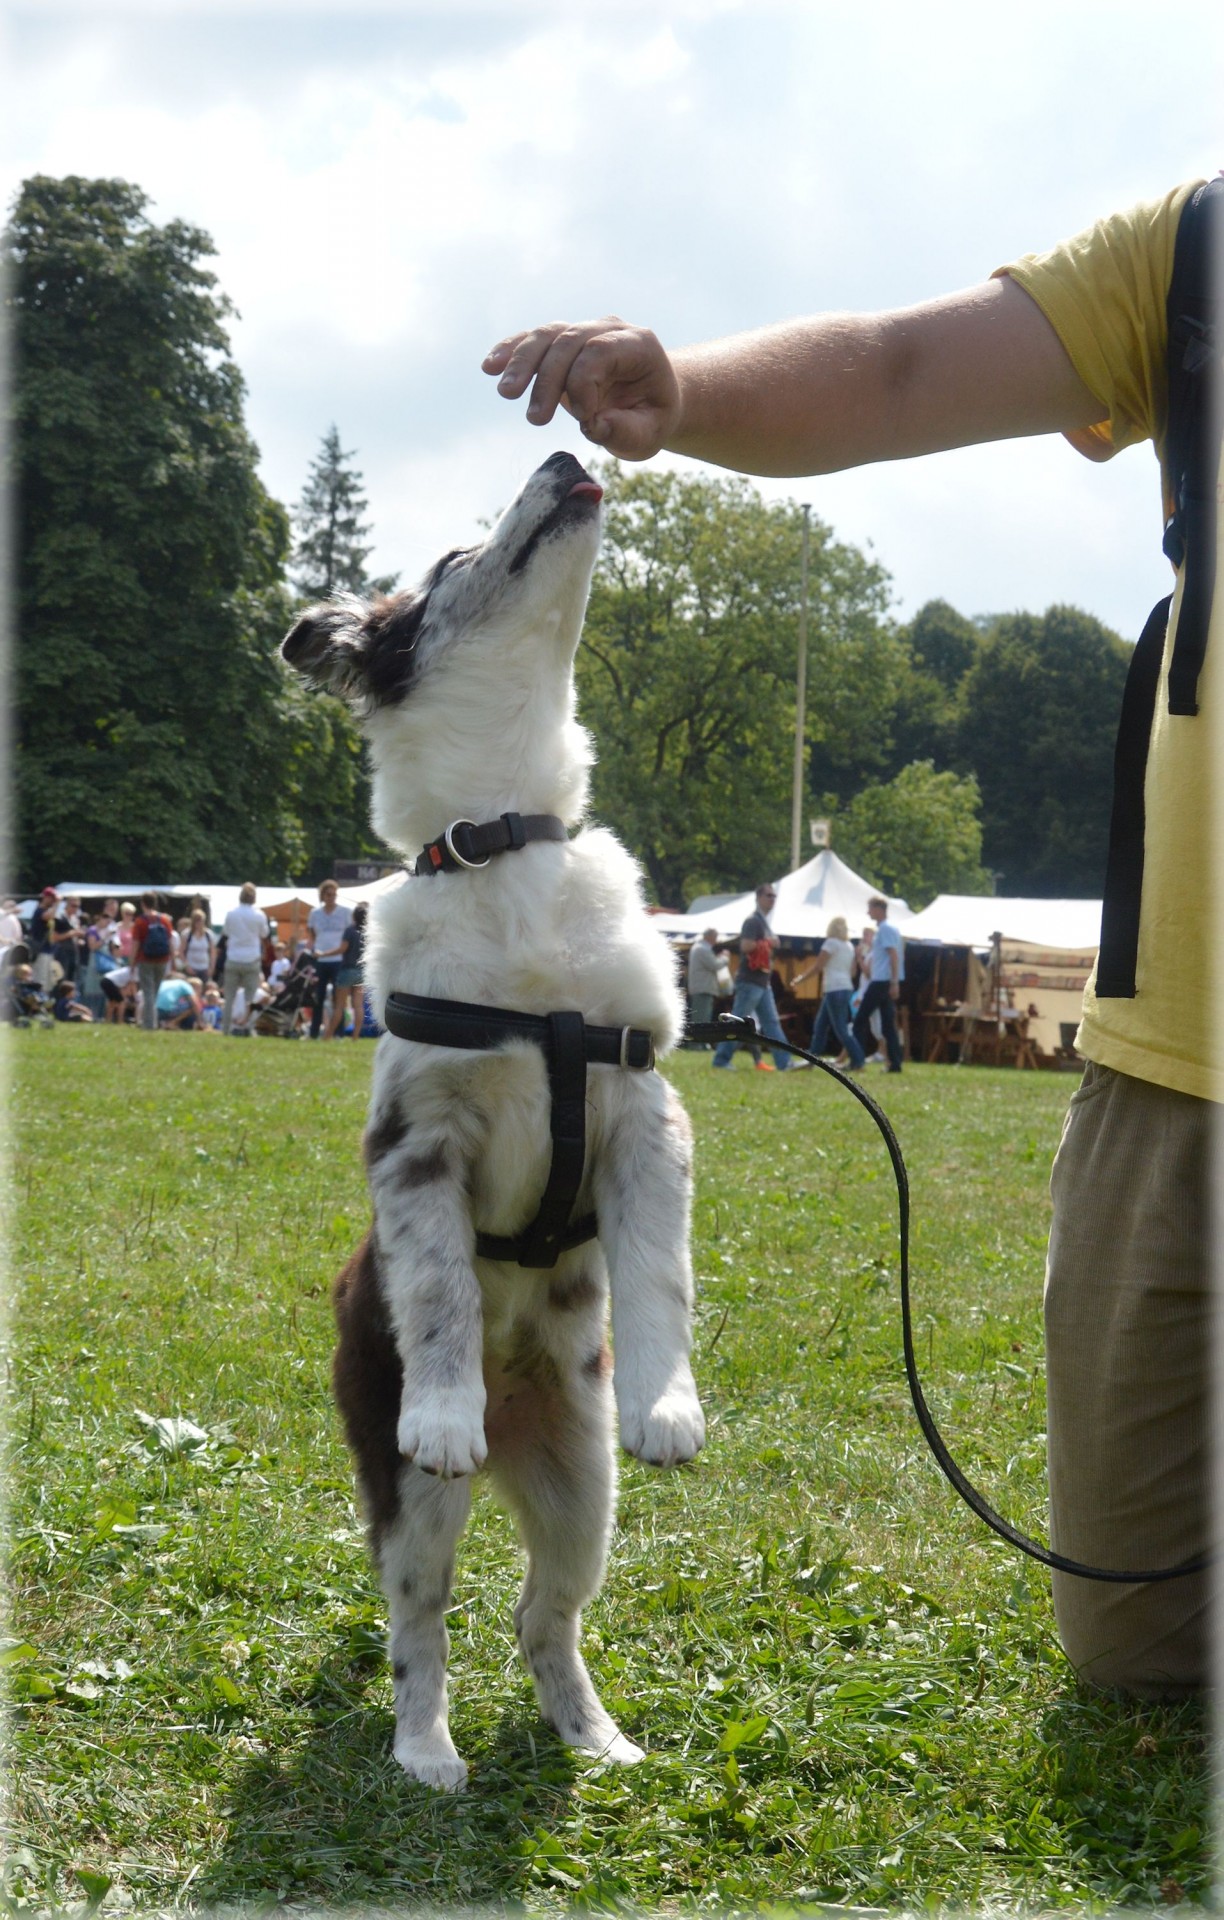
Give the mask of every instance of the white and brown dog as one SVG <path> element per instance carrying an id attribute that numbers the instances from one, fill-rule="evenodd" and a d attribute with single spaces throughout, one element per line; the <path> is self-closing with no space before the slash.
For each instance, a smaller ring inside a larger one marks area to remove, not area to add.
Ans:
<path id="1" fill-rule="evenodd" d="M 659 1073 L 593 1064 L 586 1083 L 586 1158 L 575 1213 L 595 1212 L 599 1235 L 540 1270 L 477 1254 L 476 1234 L 518 1235 L 534 1217 L 549 1175 L 551 1098 L 545 1052 L 528 1038 L 466 1052 L 387 1033 L 378 1045 L 365 1149 L 375 1219 L 369 1236 L 338 1278 L 335 1383 L 370 1522 L 372 1547 L 389 1605 L 398 1759 L 410 1776 L 439 1788 L 461 1787 L 467 1771 L 449 1736 L 445 1671 L 454 1548 L 469 1512 L 471 1477 L 485 1463 L 516 1518 L 528 1560 L 514 1624 L 544 1718 L 575 1748 L 626 1762 L 642 1757 L 601 1706 L 579 1651 L 580 1611 L 602 1581 L 614 1510 L 613 1388 L 623 1446 L 660 1467 L 691 1460 L 705 1439 L 691 1368 L 690 1129 L 679 1101 Z M 570 454 L 555 454 L 530 479 L 482 545 L 445 555 L 418 589 L 366 604 L 348 599 L 308 610 L 284 641 L 283 656 L 298 672 L 354 701 L 372 750 L 375 829 L 407 856 L 454 823 L 552 815 L 572 830 L 583 815 L 593 749 L 575 716 L 573 668 L 599 536 L 601 490 Z M 479 865 L 411 877 L 375 902 L 365 978 L 380 1017 L 391 994 L 408 994 L 647 1030 L 660 1054 L 675 1045 L 683 1019 L 673 960 L 644 912 L 638 868 L 610 832 L 591 828 L 525 844 Z M 609 1291 L 615 1366 L 605 1342 Z"/>

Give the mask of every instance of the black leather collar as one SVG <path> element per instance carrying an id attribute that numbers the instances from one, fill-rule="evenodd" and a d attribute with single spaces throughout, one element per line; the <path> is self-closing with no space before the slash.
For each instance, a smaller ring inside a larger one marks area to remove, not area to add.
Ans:
<path id="1" fill-rule="evenodd" d="M 558 816 L 547 814 L 521 816 L 516 812 L 506 812 L 496 820 L 479 824 L 463 819 L 454 820 L 438 838 L 423 847 L 413 870 L 416 877 L 483 868 L 493 855 L 520 849 L 530 841 L 566 842 L 568 834 L 565 824 Z"/>

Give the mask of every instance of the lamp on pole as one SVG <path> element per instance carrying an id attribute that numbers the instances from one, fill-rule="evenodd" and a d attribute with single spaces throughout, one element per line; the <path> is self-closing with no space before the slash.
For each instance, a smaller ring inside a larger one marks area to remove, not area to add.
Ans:
<path id="1" fill-rule="evenodd" d="M 807 628 L 810 528 L 810 504 L 803 504 L 801 509 L 803 516 L 800 607 L 799 611 L 796 716 L 792 805 L 790 870 L 795 871 L 799 867 L 800 849 L 800 827 L 803 798 L 807 659 Z"/>

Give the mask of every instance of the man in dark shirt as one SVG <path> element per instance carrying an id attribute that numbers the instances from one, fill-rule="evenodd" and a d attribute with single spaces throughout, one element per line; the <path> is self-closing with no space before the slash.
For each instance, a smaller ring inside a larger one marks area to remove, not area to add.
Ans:
<path id="1" fill-rule="evenodd" d="M 735 982 L 732 1013 L 752 1017 L 766 1040 L 779 1041 L 784 1039 L 772 991 L 772 952 L 778 941 L 770 929 L 767 917 L 776 902 L 776 888 L 767 882 L 756 890 L 756 909 L 742 924 L 740 939 L 740 960 Z M 730 1068 L 737 1042 L 733 1039 L 719 1043 L 711 1063 L 716 1068 Z M 787 1070 L 791 1063 L 788 1054 L 774 1048 L 774 1065 L 779 1072 Z M 758 1070 L 773 1071 L 768 1062 L 757 1061 Z"/>

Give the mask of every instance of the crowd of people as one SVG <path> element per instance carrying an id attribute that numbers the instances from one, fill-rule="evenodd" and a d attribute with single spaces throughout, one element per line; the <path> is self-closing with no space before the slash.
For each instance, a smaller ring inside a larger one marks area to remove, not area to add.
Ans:
<path id="1" fill-rule="evenodd" d="M 367 913 L 365 902 L 352 909 L 340 903 L 335 882 L 324 881 L 302 938 L 287 943 L 257 904 L 257 889 L 248 882 L 219 926 L 212 926 L 202 903 L 174 920 L 151 890 L 135 902 L 109 898 L 94 912 L 85 911 L 79 898 L 46 886 L 24 920 L 12 898 L 0 903 L 0 968 L 4 1018 L 16 1023 L 48 1022 L 137 1024 L 148 1030 L 200 1030 L 241 1037 L 257 1032 L 322 1039 L 376 1035 L 362 988 L 362 963 Z"/>
<path id="2" fill-rule="evenodd" d="M 870 918 L 856 944 L 850 940 L 846 918 L 834 915 L 813 963 L 791 979 L 792 990 L 811 977 L 820 976 L 822 989 L 809 1043 L 810 1050 L 820 1055 L 838 1048 L 835 1064 L 856 1071 L 877 1061 L 896 1074 L 902 1070 L 902 1049 L 894 1012 L 904 974 L 904 945 L 898 929 L 888 920 L 888 901 L 875 895 L 867 904 Z M 738 940 L 721 944 L 717 927 L 708 927 L 690 949 L 687 967 L 690 1027 L 711 1022 L 717 998 L 732 995 L 732 1014 L 750 1017 L 765 1043 L 785 1040 L 778 1012 L 773 960 L 778 941 L 769 924 L 777 890 L 767 882 L 757 889 L 755 911 L 744 921 Z M 748 1050 L 758 1071 L 799 1070 L 792 1057 L 776 1046 L 772 1063 L 764 1059 L 760 1046 L 728 1038 L 714 1049 L 713 1067 L 730 1068 L 737 1050 Z M 725 953 L 733 948 L 740 954 L 734 981 L 730 974 Z"/>

